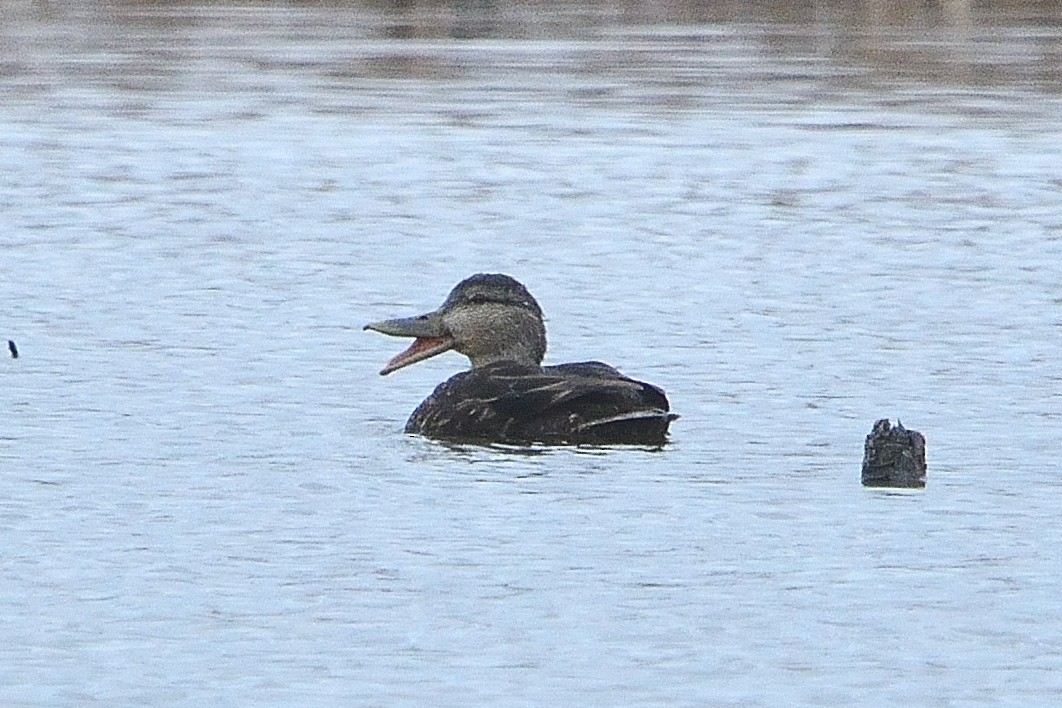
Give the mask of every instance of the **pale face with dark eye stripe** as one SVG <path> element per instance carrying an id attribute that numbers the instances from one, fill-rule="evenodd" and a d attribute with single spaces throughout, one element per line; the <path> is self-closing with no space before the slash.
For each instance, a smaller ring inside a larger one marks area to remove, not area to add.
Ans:
<path id="1" fill-rule="evenodd" d="M 523 285 L 508 276 L 496 274 L 478 274 L 458 283 L 438 310 L 420 316 L 379 321 L 364 327 L 389 335 L 415 338 L 413 344 L 406 350 L 391 359 L 380 373 L 385 374 L 453 349 L 467 356 L 475 368 L 501 361 L 511 361 L 533 367 L 539 367 L 546 351 L 546 336 L 540 307 Z"/>
<path id="2" fill-rule="evenodd" d="M 492 302 L 472 302 L 458 305 L 443 314 L 443 323 L 454 340 L 454 349 L 468 357 L 474 369 L 498 361 L 512 361 L 531 366 L 539 366 L 546 351 L 546 337 L 544 325 L 538 315 L 525 306 Z"/>
<path id="3" fill-rule="evenodd" d="M 480 274 L 462 281 L 453 289 L 440 309 L 444 325 L 454 340 L 454 349 L 468 356 L 474 369 L 498 361 L 512 361 L 537 367 L 545 356 L 546 336 L 540 307 L 524 286 L 509 276 L 490 274 Z"/>

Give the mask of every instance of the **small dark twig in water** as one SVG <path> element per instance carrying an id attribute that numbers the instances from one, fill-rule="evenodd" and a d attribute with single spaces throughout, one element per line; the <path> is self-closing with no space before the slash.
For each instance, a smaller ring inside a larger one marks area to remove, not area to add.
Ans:
<path id="1" fill-rule="evenodd" d="M 8 348 L 12 358 L 18 358 L 19 356 L 18 350 L 13 340 L 8 340 Z"/>

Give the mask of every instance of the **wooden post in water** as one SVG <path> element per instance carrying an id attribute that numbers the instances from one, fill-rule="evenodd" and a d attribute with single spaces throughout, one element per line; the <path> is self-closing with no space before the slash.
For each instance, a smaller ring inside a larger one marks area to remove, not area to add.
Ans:
<path id="1" fill-rule="evenodd" d="M 894 428 L 888 419 L 881 419 L 875 423 L 865 442 L 865 451 L 862 466 L 862 482 L 863 486 L 914 488 L 924 488 L 926 481 L 925 437 L 917 431 L 905 429 L 899 420 Z"/>

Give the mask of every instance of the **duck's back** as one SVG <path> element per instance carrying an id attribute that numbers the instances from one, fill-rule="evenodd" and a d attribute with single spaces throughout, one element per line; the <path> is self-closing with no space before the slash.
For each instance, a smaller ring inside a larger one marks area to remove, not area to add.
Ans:
<path id="1" fill-rule="evenodd" d="M 584 362 L 538 368 L 510 362 L 501 362 L 459 373 L 442 384 L 412 413 L 405 431 L 443 440 L 478 442 L 573 444 L 631 444 L 658 445 L 665 443 L 668 426 L 676 416 L 670 413 L 667 398 L 659 388 L 624 376 L 611 366 L 598 362 Z"/>

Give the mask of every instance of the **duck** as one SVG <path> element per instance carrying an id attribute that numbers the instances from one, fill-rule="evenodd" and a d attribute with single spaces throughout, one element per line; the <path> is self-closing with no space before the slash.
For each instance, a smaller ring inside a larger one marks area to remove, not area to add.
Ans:
<path id="1" fill-rule="evenodd" d="M 676 417 L 662 388 L 626 376 L 606 363 L 591 361 L 542 366 L 546 351 L 546 331 L 541 307 L 524 285 L 509 275 L 480 273 L 459 282 L 438 309 L 418 316 L 382 320 L 365 325 L 364 329 L 392 336 L 414 339 L 409 347 L 389 360 L 379 373 L 385 375 L 452 350 L 467 357 L 472 367 L 445 380 L 416 408 L 406 423 L 405 432 L 437 440 L 461 443 L 528 445 L 623 445 L 662 446 L 667 442 L 669 426 Z"/>

